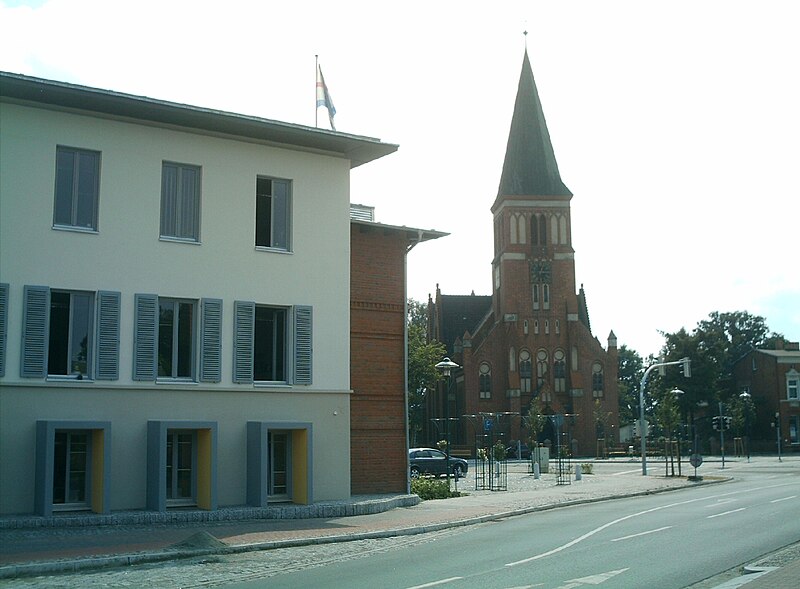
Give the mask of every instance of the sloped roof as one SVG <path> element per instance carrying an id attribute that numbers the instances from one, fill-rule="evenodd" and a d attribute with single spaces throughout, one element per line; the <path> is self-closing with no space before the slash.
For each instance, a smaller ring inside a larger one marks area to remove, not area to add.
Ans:
<path id="1" fill-rule="evenodd" d="M 525 52 L 507 146 L 503 170 L 498 192 L 498 200 L 504 196 L 572 196 L 571 192 L 564 184 L 561 179 L 527 52 Z"/>
<path id="2" fill-rule="evenodd" d="M 378 139 L 332 131 L 256 117 L 149 98 L 0 71 L 0 98 L 6 101 L 36 106 L 40 105 L 71 112 L 78 112 L 175 128 L 191 129 L 208 134 L 256 141 L 295 150 L 342 157 L 350 160 L 350 167 L 354 168 L 394 152 L 398 149 L 397 145 L 382 142 Z"/>
<path id="3" fill-rule="evenodd" d="M 439 313 L 440 320 L 442 341 L 447 347 L 448 353 L 452 353 L 452 347 L 457 338 L 461 338 L 466 332 L 474 333 L 476 328 L 490 310 L 492 305 L 492 295 L 441 295 Z"/>

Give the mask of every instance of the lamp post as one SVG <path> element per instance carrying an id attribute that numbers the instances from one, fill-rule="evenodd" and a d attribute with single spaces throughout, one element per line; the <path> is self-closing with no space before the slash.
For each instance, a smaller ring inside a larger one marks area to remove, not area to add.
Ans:
<path id="1" fill-rule="evenodd" d="M 778 458 L 779 462 L 782 462 L 781 453 L 781 448 L 780 417 L 780 413 L 776 411 L 775 416 L 775 421 L 773 425 L 776 429 L 776 438 L 777 444 Z"/>
<path id="2" fill-rule="evenodd" d="M 449 490 L 450 484 L 450 446 L 449 423 L 449 393 L 451 380 L 450 379 L 452 371 L 460 367 L 457 363 L 451 361 L 449 357 L 445 357 L 442 361 L 436 364 L 435 367 L 446 381 L 445 386 L 445 404 L 444 408 L 446 445 L 446 474 Z"/>
<path id="3" fill-rule="evenodd" d="M 750 439 L 749 422 L 750 405 L 751 399 L 751 395 L 748 391 L 744 391 L 738 396 L 743 400 L 744 404 L 745 435 L 746 439 L 746 450 L 747 462 L 750 462 L 750 450 L 749 443 Z"/>
<path id="4" fill-rule="evenodd" d="M 672 462 L 673 456 L 672 449 L 673 451 L 673 446 L 671 437 L 673 432 L 668 431 L 669 457 L 672 464 L 672 476 L 674 476 L 674 463 Z M 686 393 L 676 387 L 674 387 L 668 392 L 677 399 L 678 396 Z M 678 465 L 679 477 L 681 473 L 680 454 L 680 442 L 678 439 Z M 668 472 L 667 458 L 665 455 L 665 477 Z M 680 423 L 680 413 L 678 413 L 678 420 Z"/>
<path id="5" fill-rule="evenodd" d="M 669 362 L 661 362 L 651 365 L 645 372 L 640 382 L 639 400 L 640 408 L 640 423 L 639 427 L 640 431 L 641 441 L 642 475 L 646 477 L 647 473 L 646 444 L 646 438 L 644 412 L 644 392 L 648 375 L 655 369 L 672 365 L 682 365 L 684 377 L 691 377 L 691 371 L 690 367 L 691 361 L 687 356 L 680 360 Z"/>

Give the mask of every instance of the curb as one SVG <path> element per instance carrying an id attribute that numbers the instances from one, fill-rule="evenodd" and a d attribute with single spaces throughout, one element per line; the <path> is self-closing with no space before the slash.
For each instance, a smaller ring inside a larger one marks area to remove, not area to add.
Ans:
<path id="1" fill-rule="evenodd" d="M 71 573 L 102 569 L 193 558 L 214 555 L 234 554 L 294 547 L 414 535 L 473 525 L 531 513 L 591 503 L 678 491 L 690 486 L 670 487 L 624 494 L 610 495 L 524 508 L 434 524 L 347 534 L 278 540 L 213 548 L 189 549 L 176 550 L 168 548 L 156 551 L 49 561 L 40 561 L 0 566 L 0 579 L 37 576 L 61 573 Z M 696 482 L 691 487 L 731 482 L 731 477 Z"/>

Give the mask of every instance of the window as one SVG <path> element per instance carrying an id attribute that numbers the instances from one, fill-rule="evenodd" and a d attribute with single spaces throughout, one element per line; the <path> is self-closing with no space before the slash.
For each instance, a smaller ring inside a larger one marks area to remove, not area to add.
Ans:
<path id="1" fill-rule="evenodd" d="M 54 226 L 97 230 L 97 220 L 100 164 L 100 152 L 58 146 L 56 152 L 56 178 L 55 185 Z"/>
<path id="2" fill-rule="evenodd" d="M 520 389 L 521 393 L 530 393 L 532 389 L 532 367 L 530 353 L 526 350 L 522 350 L 520 353 L 519 367 L 520 377 Z"/>
<path id="3" fill-rule="evenodd" d="M 253 380 L 258 381 L 275 381 L 282 382 L 286 381 L 286 320 L 287 310 L 283 308 L 256 306 L 255 311 L 254 355 L 253 372 Z"/>
<path id="4" fill-rule="evenodd" d="M 159 298 L 158 353 L 158 377 L 178 379 L 194 379 L 195 340 L 195 309 L 196 305 L 194 301 L 180 300 Z"/>
<path id="5" fill-rule="evenodd" d="M 23 338 L 20 373 L 22 377 L 42 377 L 47 376 L 114 380 L 118 379 L 120 293 L 103 291 L 91 292 L 52 290 L 47 287 L 25 285 L 23 296 Z M 95 343 L 97 353 L 94 357 Z"/>
<path id="6" fill-rule="evenodd" d="M 598 362 L 592 364 L 592 389 L 594 398 L 599 398 L 603 397 L 604 382 L 603 369 L 602 365 Z"/>
<path id="7" fill-rule="evenodd" d="M 800 373 L 793 369 L 788 372 L 786 377 L 787 389 L 787 400 L 796 400 L 800 399 L 800 393 L 799 389 L 800 385 Z"/>
<path id="8" fill-rule="evenodd" d="M 133 379 L 143 381 L 161 379 L 199 380 L 203 382 L 219 382 L 221 378 L 221 330 L 222 300 L 207 298 L 201 299 L 199 317 L 200 323 L 198 336 L 197 300 L 165 298 L 150 294 L 136 294 L 134 298 L 134 356 Z M 198 376 L 197 364 L 198 354 L 200 367 Z"/>
<path id="9" fill-rule="evenodd" d="M 553 371 L 554 375 L 554 388 L 556 393 L 562 393 L 566 392 L 566 368 L 565 355 L 562 350 L 555 350 L 554 355 Z"/>
<path id="10" fill-rule="evenodd" d="M 88 473 L 88 467 L 90 463 L 90 440 L 89 433 L 85 431 L 55 431 L 55 438 L 53 480 L 53 504 L 57 505 L 82 507 L 86 505 L 88 500 L 87 484 L 89 480 Z"/>
<path id="11" fill-rule="evenodd" d="M 196 470 L 195 441 L 195 433 L 190 430 L 168 430 L 166 442 L 166 500 L 170 505 L 195 504 L 196 488 L 195 474 Z"/>
<path id="12" fill-rule="evenodd" d="M 796 445 L 800 444 L 800 416 L 795 415 L 789 417 L 789 440 L 792 445 Z"/>
<path id="13" fill-rule="evenodd" d="M 547 376 L 548 366 L 548 353 L 544 350 L 539 350 L 537 353 L 537 388 L 541 388 L 545 384 Z"/>
<path id="14" fill-rule="evenodd" d="M 290 185 L 288 181 L 259 177 L 256 181 L 256 205 L 255 246 L 289 251 L 290 246 L 289 239 L 290 209 Z"/>
<path id="15" fill-rule="evenodd" d="M 312 355 L 313 351 L 312 308 L 307 306 L 283 307 L 260 305 L 246 301 L 236 301 L 234 311 L 234 370 L 233 381 L 239 383 L 268 382 L 298 384 L 312 384 Z"/>
<path id="16" fill-rule="evenodd" d="M 290 490 L 289 486 L 290 474 L 289 470 L 291 454 L 290 453 L 290 437 L 288 432 L 282 431 L 270 431 L 268 435 L 268 452 L 269 458 L 268 463 L 267 482 L 268 494 L 271 500 L 287 500 L 290 496 Z"/>
<path id="17" fill-rule="evenodd" d="M 188 241 L 199 241 L 201 178 L 201 167 L 191 165 L 163 162 L 162 169 L 161 217 L 160 236 Z"/>
<path id="18" fill-rule="evenodd" d="M 153 511 L 164 511 L 170 507 L 196 506 L 201 509 L 212 510 L 217 509 L 217 423 L 212 421 L 164 420 L 148 420 L 147 425 L 147 461 L 146 508 Z"/>
<path id="19" fill-rule="evenodd" d="M 491 399 L 491 370 L 489 364 L 484 362 L 479 366 L 479 398 L 484 399 Z"/>

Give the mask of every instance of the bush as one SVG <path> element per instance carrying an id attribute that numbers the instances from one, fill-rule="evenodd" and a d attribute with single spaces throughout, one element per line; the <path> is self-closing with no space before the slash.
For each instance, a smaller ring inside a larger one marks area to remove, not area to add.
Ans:
<path id="1" fill-rule="evenodd" d="M 411 492 L 418 495 L 422 500 L 439 499 L 444 499 L 452 497 L 458 497 L 462 494 L 450 490 L 448 482 L 431 478 L 420 478 L 411 480 Z"/>
<path id="2" fill-rule="evenodd" d="M 586 474 L 589 475 L 593 474 L 593 464 L 591 463 L 581 463 L 581 466 L 580 464 L 582 474 Z"/>

